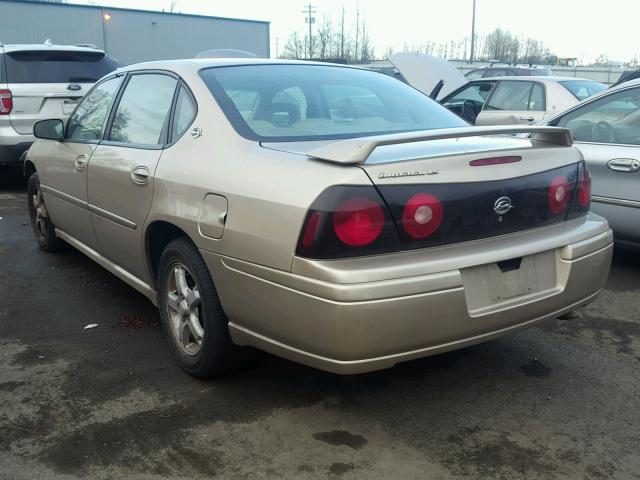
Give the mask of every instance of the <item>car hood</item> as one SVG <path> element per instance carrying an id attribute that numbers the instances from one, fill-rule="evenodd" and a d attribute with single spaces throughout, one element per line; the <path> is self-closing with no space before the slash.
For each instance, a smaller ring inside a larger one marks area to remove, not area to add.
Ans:
<path id="1" fill-rule="evenodd" d="M 409 84 L 427 95 L 431 95 L 432 91 L 441 80 L 445 83 L 436 98 L 441 99 L 458 88 L 468 83 L 468 81 L 454 65 L 444 59 L 425 54 L 406 52 L 392 54 L 388 58 L 399 71 Z"/>

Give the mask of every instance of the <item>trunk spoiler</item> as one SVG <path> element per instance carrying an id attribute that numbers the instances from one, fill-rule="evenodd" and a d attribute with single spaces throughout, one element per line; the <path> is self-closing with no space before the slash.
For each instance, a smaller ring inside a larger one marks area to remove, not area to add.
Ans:
<path id="1" fill-rule="evenodd" d="M 308 151 L 306 155 L 312 158 L 342 164 L 363 164 L 375 149 L 380 146 L 410 143 L 425 141 L 479 136 L 528 133 L 533 135 L 536 140 L 560 146 L 571 146 L 574 142 L 570 131 L 564 128 L 543 126 L 501 126 L 499 127 L 466 127 L 399 133 L 349 139 L 333 142 Z"/>

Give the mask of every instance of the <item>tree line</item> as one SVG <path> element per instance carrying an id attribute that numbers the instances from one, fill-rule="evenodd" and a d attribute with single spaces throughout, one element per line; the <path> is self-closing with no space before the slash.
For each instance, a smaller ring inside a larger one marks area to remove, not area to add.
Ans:
<path id="1" fill-rule="evenodd" d="M 302 33 L 295 31 L 290 34 L 284 46 L 281 58 L 294 59 L 323 59 L 342 60 L 350 63 L 367 62 L 375 58 L 370 36 L 365 18 L 361 16 L 359 10 L 356 11 L 355 22 L 348 23 L 345 13 L 344 7 L 337 22 L 327 15 L 313 28 L 310 37 L 308 32 Z"/>

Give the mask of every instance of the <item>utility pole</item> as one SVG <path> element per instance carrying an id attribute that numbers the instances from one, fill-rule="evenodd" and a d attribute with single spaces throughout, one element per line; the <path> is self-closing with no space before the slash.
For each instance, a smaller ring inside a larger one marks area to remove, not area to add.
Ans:
<path id="1" fill-rule="evenodd" d="M 313 47 L 312 30 L 312 26 L 315 22 L 315 17 L 312 15 L 316 13 L 316 7 L 311 4 L 307 4 L 304 9 L 302 13 L 306 14 L 305 19 L 305 23 L 307 23 L 309 27 L 308 40 L 308 57 L 310 60 L 313 56 Z"/>
<path id="2" fill-rule="evenodd" d="M 469 59 L 469 63 L 473 63 L 474 61 L 475 47 L 475 38 L 476 16 L 476 0 L 473 0 L 472 22 L 471 39 L 470 55 Z"/>
<path id="3" fill-rule="evenodd" d="M 359 21 L 360 16 L 359 11 L 359 4 L 357 1 L 356 8 L 356 29 L 355 48 L 354 57 L 357 62 L 358 56 L 359 34 L 360 20 Z"/>

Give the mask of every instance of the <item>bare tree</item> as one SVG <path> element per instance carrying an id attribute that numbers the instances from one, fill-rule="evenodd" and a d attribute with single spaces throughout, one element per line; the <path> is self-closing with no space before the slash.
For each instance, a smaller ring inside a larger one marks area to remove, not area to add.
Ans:
<path id="1" fill-rule="evenodd" d="M 305 49 L 306 51 L 305 39 L 301 38 L 298 32 L 292 32 L 288 38 L 283 50 L 283 58 L 298 59 L 304 59 L 306 56 Z"/>

